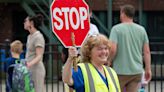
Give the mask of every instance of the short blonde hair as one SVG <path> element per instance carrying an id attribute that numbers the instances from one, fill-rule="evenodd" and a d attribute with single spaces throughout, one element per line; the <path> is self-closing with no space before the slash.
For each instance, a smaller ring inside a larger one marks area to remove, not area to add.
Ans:
<path id="1" fill-rule="evenodd" d="M 23 45 L 21 41 L 17 40 L 13 41 L 10 45 L 10 48 L 11 52 L 18 53 L 16 54 L 21 54 L 23 51 Z"/>
<path id="2" fill-rule="evenodd" d="M 105 36 L 101 34 L 97 34 L 99 35 L 94 35 L 87 38 L 87 39 L 82 46 L 81 49 L 82 62 L 86 63 L 90 63 L 91 61 L 90 62 L 91 56 L 90 58 L 91 52 L 91 50 L 95 47 L 103 44 L 104 46 L 105 44 L 110 52 L 111 46 L 109 39 Z"/>

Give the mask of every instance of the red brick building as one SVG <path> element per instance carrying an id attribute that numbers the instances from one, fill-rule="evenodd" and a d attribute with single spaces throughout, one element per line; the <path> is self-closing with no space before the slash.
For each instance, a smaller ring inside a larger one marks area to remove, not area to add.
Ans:
<path id="1" fill-rule="evenodd" d="M 135 20 L 138 24 L 139 22 L 139 10 L 142 9 L 142 25 L 145 26 L 146 29 L 148 33 L 150 39 L 159 39 L 163 41 L 164 39 L 164 0 L 86 0 L 92 8 L 94 13 L 100 22 L 96 22 L 97 25 L 100 30 L 100 32 L 105 34 L 108 35 L 109 35 L 107 31 L 106 32 L 99 23 L 103 23 L 101 24 L 105 26 L 104 27 L 108 28 L 108 22 L 109 22 L 107 13 L 110 8 L 112 9 L 112 25 L 119 23 L 119 7 L 124 4 L 130 4 L 134 5 L 137 11 Z M 16 1 L 8 0 L 1 0 L 0 3 L 0 43 L 2 43 L 7 39 L 13 40 L 18 39 L 24 42 L 26 42 L 26 37 L 28 33 L 28 32 L 23 29 L 23 23 L 24 19 L 27 15 L 28 12 L 32 12 L 27 9 L 28 5 L 34 12 L 40 12 L 37 6 L 37 5 L 41 6 L 48 16 L 49 7 L 49 3 L 53 1 L 47 0 L 42 0 L 46 2 L 44 2 L 37 0 L 33 0 L 33 2 L 31 2 L 28 0 L 14 0 Z M 48 22 L 48 20 L 46 24 L 50 24 Z M 113 6 L 108 6 L 111 4 Z M 44 3 L 47 2 L 47 5 Z M 27 6 L 26 8 L 24 7 Z M 110 34 L 110 29 L 109 32 Z"/>

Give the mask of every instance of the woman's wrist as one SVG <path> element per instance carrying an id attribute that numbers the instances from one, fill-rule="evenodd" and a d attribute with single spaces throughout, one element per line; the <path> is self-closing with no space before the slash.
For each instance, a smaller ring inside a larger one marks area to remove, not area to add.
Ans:
<path id="1" fill-rule="evenodd" d="M 69 56 L 67 59 L 67 61 L 73 61 L 74 56 L 73 58 L 73 56 Z"/>
<path id="2" fill-rule="evenodd" d="M 31 66 L 29 62 L 26 62 L 26 66 L 29 68 Z"/>

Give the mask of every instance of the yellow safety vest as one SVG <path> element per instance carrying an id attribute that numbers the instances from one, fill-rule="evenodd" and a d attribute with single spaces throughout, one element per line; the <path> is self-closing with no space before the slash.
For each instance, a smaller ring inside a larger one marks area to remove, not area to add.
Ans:
<path id="1" fill-rule="evenodd" d="M 113 69 L 109 67 L 105 66 L 103 66 L 107 79 L 108 84 L 108 88 L 97 71 L 94 66 L 89 63 L 81 63 L 77 65 L 81 66 L 79 67 L 81 68 L 84 80 L 84 82 L 85 92 L 121 92 L 119 82 L 117 75 Z"/>

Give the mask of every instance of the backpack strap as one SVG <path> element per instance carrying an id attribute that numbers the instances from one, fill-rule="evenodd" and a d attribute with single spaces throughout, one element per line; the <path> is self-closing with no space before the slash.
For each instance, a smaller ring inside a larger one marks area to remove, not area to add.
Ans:
<path id="1" fill-rule="evenodd" d="M 19 64 L 22 63 L 20 59 L 16 59 L 15 62 L 15 64 Z"/>
<path id="2" fill-rule="evenodd" d="M 9 65 L 8 69 L 7 67 L 7 72 L 9 72 L 10 68 L 14 68 L 15 66 L 15 64 L 19 64 L 20 63 L 20 59 L 16 59 L 15 61 L 11 61 L 16 63 L 14 64 Z"/>

